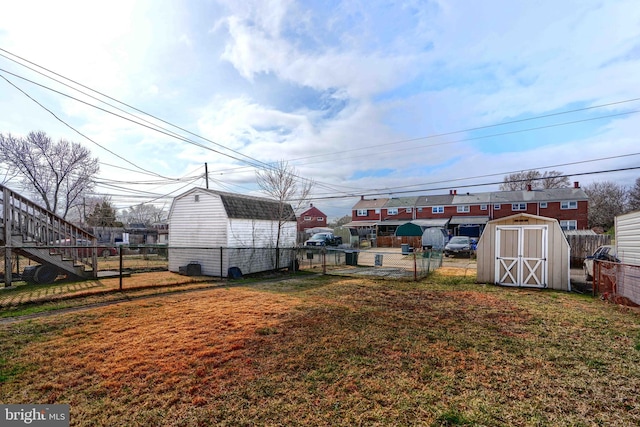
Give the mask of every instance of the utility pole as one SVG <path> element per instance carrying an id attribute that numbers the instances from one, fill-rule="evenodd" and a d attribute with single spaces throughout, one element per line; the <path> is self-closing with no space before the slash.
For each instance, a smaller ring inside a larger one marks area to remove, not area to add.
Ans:
<path id="1" fill-rule="evenodd" d="M 205 165 L 205 177 L 206 189 L 209 189 L 208 169 L 208 165 L 206 162 Z"/>

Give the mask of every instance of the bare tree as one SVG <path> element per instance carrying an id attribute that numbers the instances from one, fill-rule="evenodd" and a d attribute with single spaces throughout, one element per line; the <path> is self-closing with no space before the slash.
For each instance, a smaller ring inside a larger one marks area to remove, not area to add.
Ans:
<path id="1" fill-rule="evenodd" d="M 570 180 L 568 176 L 562 174 L 562 172 L 553 170 L 555 171 L 545 171 L 542 176 L 541 183 L 543 189 L 562 188 L 570 187 Z"/>
<path id="2" fill-rule="evenodd" d="M 338 227 L 348 223 L 351 222 L 352 218 L 351 215 L 346 215 L 340 218 L 331 223 L 331 226 L 336 227 Z"/>
<path id="3" fill-rule="evenodd" d="M 613 226 L 615 216 L 625 212 L 627 197 L 627 191 L 625 187 L 609 181 L 603 182 L 595 182 L 584 187 L 585 192 L 589 198 L 589 204 L 588 221 L 590 227 L 600 226 L 606 230 Z"/>
<path id="4" fill-rule="evenodd" d="M 511 174 L 504 177 L 503 182 L 499 188 L 502 191 L 509 191 L 524 190 L 531 186 L 531 188 L 538 188 L 539 184 L 539 180 L 541 176 L 540 172 L 535 170 L 530 170 Z"/>
<path id="5" fill-rule="evenodd" d="M 2 160 L 7 166 L 9 172 L 17 175 L 23 190 L 32 194 L 44 204 L 47 209 L 65 218 L 73 206 L 82 203 L 82 195 L 94 187 L 93 177 L 99 172 L 98 158 L 92 158 L 89 150 L 78 143 L 61 140 L 56 143 L 42 131 L 28 133 L 27 137 L 22 138 L 0 134 L 0 148 L 2 152 Z"/>
<path id="6" fill-rule="evenodd" d="M 301 207 L 306 205 L 310 194 L 314 184 L 312 180 L 303 179 L 298 176 L 296 170 L 284 161 L 280 161 L 271 168 L 256 172 L 257 182 L 262 191 L 274 199 L 279 202 L 279 208 L 273 219 L 277 221 L 276 252 L 276 265 L 279 265 L 279 252 L 282 230 L 283 225 L 288 221 L 295 221 L 295 211 L 299 211 Z"/>
<path id="7" fill-rule="evenodd" d="M 637 178 L 633 187 L 630 188 L 628 192 L 628 211 L 635 211 L 640 210 L 640 178 Z"/>
<path id="8" fill-rule="evenodd" d="M 559 171 L 546 171 L 542 174 L 536 170 L 528 170 L 511 174 L 504 177 L 503 182 L 499 187 L 501 191 L 508 191 L 525 190 L 529 188 L 534 189 L 546 189 L 570 187 L 570 182 L 569 177 L 563 175 L 563 173 Z"/>
<path id="9" fill-rule="evenodd" d="M 122 220 L 125 224 L 134 224 L 132 223 L 144 224 L 148 226 L 152 224 L 162 222 L 166 217 L 166 213 L 163 208 L 159 208 L 151 204 L 137 204 L 139 205 L 130 206 L 129 209 L 123 209 L 120 216 Z"/>

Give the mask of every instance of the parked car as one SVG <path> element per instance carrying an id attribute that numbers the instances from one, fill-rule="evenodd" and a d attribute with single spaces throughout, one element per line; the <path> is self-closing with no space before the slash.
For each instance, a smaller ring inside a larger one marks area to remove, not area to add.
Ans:
<path id="1" fill-rule="evenodd" d="M 583 265 L 584 269 L 585 277 L 587 281 L 593 280 L 594 264 L 594 260 L 600 260 L 612 262 L 620 262 L 617 256 L 617 252 L 615 246 L 611 245 L 605 245 L 599 247 L 594 253 L 593 255 L 589 256 L 584 260 Z"/>
<path id="2" fill-rule="evenodd" d="M 64 240 L 55 242 L 54 246 L 71 246 L 71 249 L 65 249 L 65 251 L 73 250 L 75 256 L 85 258 L 92 256 L 93 247 L 91 241 L 84 239 L 77 239 L 74 245 L 71 242 L 69 238 Z M 97 255 L 104 257 L 114 256 L 118 254 L 118 249 L 110 245 L 102 243 L 97 243 Z"/>
<path id="3" fill-rule="evenodd" d="M 310 239 L 304 242 L 304 246 L 337 246 L 342 244 L 342 237 L 336 236 L 332 233 L 328 232 L 321 233 L 317 233 L 313 235 Z"/>
<path id="4" fill-rule="evenodd" d="M 444 255 L 446 256 L 463 255 L 470 256 L 474 249 L 473 246 L 474 243 L 470 237 L 466 236 L 453 236 L 445 246 L 444 251 Z"/>

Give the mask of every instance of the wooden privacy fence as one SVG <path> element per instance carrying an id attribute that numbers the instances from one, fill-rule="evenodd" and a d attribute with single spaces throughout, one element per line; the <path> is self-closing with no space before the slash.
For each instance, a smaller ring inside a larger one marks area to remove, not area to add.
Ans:
<path id="1" fill-rule="evenodd" d="M 407 244 L 413 248 L 421 248 L 422 242 L 422 236 L 378 236 L 376 240 L 377 247 L 386 248 L 398 248 L 402 247 L 402 244 Z"/>
<path id="2" fill-rule="evenodd" d="M 566 235 L 569 244 L 571 257 L 570 262 L 572 267 L 582 267 L 583 262 L 586 257 L 592 255 L 599 246 L 611 244 L 611 236 L 602 234 L 597 235 Z"/>

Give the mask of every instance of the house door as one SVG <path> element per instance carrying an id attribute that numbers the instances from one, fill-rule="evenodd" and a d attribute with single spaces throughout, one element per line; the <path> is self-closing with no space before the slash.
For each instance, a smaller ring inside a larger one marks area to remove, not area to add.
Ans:
<path id="1" fill-rule="evenodd" d="M 544 225 L 538 226 L 496 226 L 496 239 L 495 282 L 502 285 L 543 288 L 547 286 L 548 267 L 547 263 L 548 243 L 548 226 Z"/>

